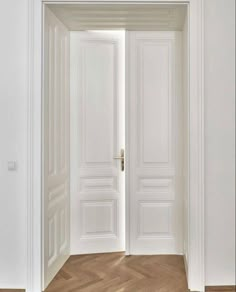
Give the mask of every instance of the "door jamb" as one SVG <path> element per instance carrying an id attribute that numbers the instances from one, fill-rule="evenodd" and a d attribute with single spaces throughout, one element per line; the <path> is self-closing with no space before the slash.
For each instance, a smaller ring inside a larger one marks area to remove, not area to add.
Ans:
<path id="1" fill-rule="evenodd" d="M 140 3 L 145 4 L 151 3 L 160 4 L 189 4 L 189 36 L 190 54 L 189 58 L 190 62 L 189 101 L 189 133 L 191 133 L 189 140 L 189 170 L 190 174 L 189 181 L 189 239 L 188 248 L 189 252 L 188 275 L 189 289 L 203 292 L 205 289 L 204 269 L 205 271 L 204 254 L 204 0 L 188 0 L 184 1 L 174 0 L 159 0 L 147 1 L 143 0 L 113 1 L 107 0 L 102 2 L 98 0 L 74 1 L 56 1 L 28 0 L 28 86 L 27 109 L 27 271 L 26 292 L 41 292 L 42 264 L 42 227 L 41 212 L 42 208 L 41 187 L 41 173 L 42 169 L 41 156 L 42 147 L 41 143 L 42 123 L 42 100 L 41 102 L 42 91 L 42 15 L 44 3 L 59 3 L 63 4 L 78 3 L 103 3 L 116 4 L 123 3 L 136 4 Z"/>
<path id="2" fill-rule="evenodd" d="M 128 39 L 129 33 L 127 30 L 125 33 L 125 255 L 130 255 L 130 214 L 129 210 L 130 206 L 130 195 L 126 195 L 130 193 L 130 182 L 129 177 L 130 169 L 129 156 L 130 158 L 129 136 L 129 128 L 130 130 L 128 115 L 129 117 L 129 101 L 127 97 L 129 97 L 129 85 L 127 85 L 127 82 L 129 82 L 129 66 L 126 65 L 129 61 L 129 56 Z"/>

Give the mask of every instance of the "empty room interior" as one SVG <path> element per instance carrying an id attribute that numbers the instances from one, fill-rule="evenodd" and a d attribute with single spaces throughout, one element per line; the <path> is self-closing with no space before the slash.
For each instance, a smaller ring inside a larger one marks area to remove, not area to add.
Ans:
<path id="1" fill-rule="evenodd" d="M 236 292 L 235 237 L 236 226 L 235 205 L 235 0 L 13 0 L 1 2 L 0 17 L 1 51 L 0 58 L 0 131 L 1 135 L 0 152 L 0 292 Z"/>
<path id="2" fill-rule="evenodd" d="M 188 258 L 188 75 L 188 5 L 122 5 L 50 4 L 45 6 L 44 17 L 44 38 L 43 137 L 43 276 L 43 287 L 48 291 L 64 291 L 62 287 L 103 291 L 155 291 L 164 287 L 165 291 L 185 291 L 187 284 L 186 274 Z M 57 280 L 61 267 L 66 276 L 64 280 Z M 108 269 L 108 273 L 103 276 L 102 269 Z M 146 270 L 150 270 L 151 276 L 147 276 Z"/>

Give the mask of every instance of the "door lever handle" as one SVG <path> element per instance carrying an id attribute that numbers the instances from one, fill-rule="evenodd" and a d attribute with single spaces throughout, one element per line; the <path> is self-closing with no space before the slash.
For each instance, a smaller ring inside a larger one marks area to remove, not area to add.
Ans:
<path id="1" fill-rule="evenodd" d="M 121 171 L 124 171 L 124 149 L 121 149 L 120 154 L 120 156 L 116 156 L 112 158 L 114 159 L 120 159 L 121 161 Z"/>

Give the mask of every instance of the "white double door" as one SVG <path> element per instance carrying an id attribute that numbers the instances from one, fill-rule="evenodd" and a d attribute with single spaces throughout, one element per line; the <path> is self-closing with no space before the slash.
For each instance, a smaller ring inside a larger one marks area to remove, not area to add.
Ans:
<path id="1" fill-rule="evenodd" d="M 172 32 L 72 32 L 70 44 L 71 112 L 71 153 L 71 209 L 71 254 L 78 254 L 123 251 L 132 254 L 182 254 L 183 247 L 182 188 L 182 132 L 181 111 L 182 107 L 181 86 L 181 56 L 180 51 L 181 33 Z M 113 157 L 120 156 L 120 149 L 125 149 L 125 171 L 121 172 L 121 161 Z"/>

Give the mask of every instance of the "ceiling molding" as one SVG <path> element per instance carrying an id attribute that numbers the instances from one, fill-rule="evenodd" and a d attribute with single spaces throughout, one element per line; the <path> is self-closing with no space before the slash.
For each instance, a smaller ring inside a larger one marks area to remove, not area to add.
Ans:
<path id="1" fill-rule="evenodd" d="M 102 5 L 96 4 L 47 4 L 49 8 L 56 16 L 68 29 L 73 31 L 102 29 L 114 29 L 121 30 L 119 29 L 136 30 L 155 30 L 160 31 L 173 30 L 178 31 L 182 30 L 187 9 L 187 5 L 171 5 L 157 4 L 121 4 L 117 5 L 107 4 Z"/>

